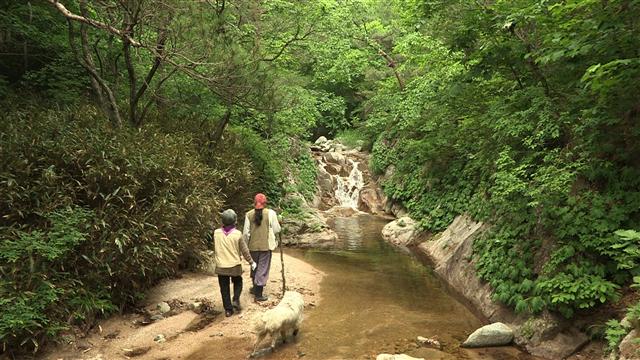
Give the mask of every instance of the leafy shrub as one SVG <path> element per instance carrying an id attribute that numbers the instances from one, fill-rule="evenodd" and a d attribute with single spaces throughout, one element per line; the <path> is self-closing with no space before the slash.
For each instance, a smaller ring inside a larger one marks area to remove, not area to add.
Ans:
<path id="1" fill-rule="evenodd" d="M 95 119 L 96 109 L 89 107 L 62 112 L 28 109 L 6 115 L 0 125 L 0 156 L 4 159 L 0 167 L 0 211 L 5 215 L 0 219 L 2 290 L 2 318 L 0 322 L 0 340 L 6 349 L 35 348 L 66 325 L 67 320 L 90 323 L 97 316 L 134 303 L 145 289 L 181 268 L 196 265 L 200 251 L 206 249 L 205 234 L 222 203 L 219 184 L 235 180 L 224 179 L 221 171 L 203 164 L 191 138 L 184 135 L 166 135 L 149 126 L 142 130 L 126 129 L 115 130 L 99 119 Z"/>
<path id="2" fill-rule="evenodd" d="M 627 331 L 618 320 L 614 319 L 607 321 L 606 325 L 605 334 L 605 338 L 607 342 L 606 350 L 609 352 L 615 351 L 622 340 L 626 335 Z"/>
<path id="3" fill-rule="evenodd" d="M 250 160 L 255 180 L 251 193 L 261 192 L 266 194 L 270 203 L 275 204 L 280 199 L 284 181 L 286 157 L 274 156 L 274 154 L 286 154 L 287 150 L 286 145 L 274 141 L 269 143 L 255 132 L 244 127 L 236 126 L 228 130 L 239 140 L 243 150 L 247 155 Z"/>
<path id="4" fill-rule="evenodd" d="M 347 129 L 339 132 L 336 136 L 336 140 L 349 147 L 354 148 L 359 147 L 363 149 L 367 149 L 372 146 L 364 133 L 358 129 Z"/>
<path id="5" fill-rule="evenodd" d="M 576 7 L 564 4 L 545 5 L 513 2 L 486 6 L 486 13 L 460 0 L 413 10 L 421 15 L 406 14 L 406 20 L 420 29 L 395 39 L 393 53 L 402 58 L 401 73 L 406 76 L 404 91 L 398 91 L 397 80 L 391 75 L 376 83 L 375 93 L 367 102 L 367 131 L 375 137 L 371 167 L 378 174 L 393 164 L 396 173 L 383 184 L 386 195 L 402 203 L 425 230 L 441 231 L 458 215 L 466 213 L 493 226 L 491 231 L 475 241 L 474 252 L 479 276 L 494 287 L 494 299 L 509 305 L 519 312 L 557 311 L 568 317 L 619 297 L 618 290 L 640 272 L 640 253 L 637 234 L 640 223 L 640 146 L 637 103 L 629 94 L 638 93 L 638 83 L 632 80 L 639 70 L 635 53 L 604 36 L 592 37 L 587 22 L 616 19 L 606 31 L 638 45 L 638 39 L 627 36 L 634 20 L 620 12 L 620 3 L 597 8 L 592 2 L 579 5 L 581 21 L 575 23 Z M 526 41 L 503 28 L 504 22 L 535 29 Z M 454 21 L 448 21 L 452 14 L 459 14 Z"/>

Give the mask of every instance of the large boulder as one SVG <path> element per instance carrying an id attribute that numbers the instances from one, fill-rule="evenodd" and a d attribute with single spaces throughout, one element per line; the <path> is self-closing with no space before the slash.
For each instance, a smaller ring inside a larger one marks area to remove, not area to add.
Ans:
<path id="1" fill-rule="evenodd" d="M 338 240 L 338 236 L 334 231 L 329 229 L 326 229 L 319 232 L 311 233 L 306 233 L 299 236 L 294 240 L 296 245 L 301 248 L 330 248 L 334 247 Z"/>
<path id="2" fill-rule="evenodd" d="M 393 221 L 384 226 L 382 233 L 383 238 L 387 241 L 397 246 L 404 247 L 408 245 L 414 238 L 417 232 L 416 229 L 416 224 L 414 220 L 407 216 Z"/>
<path id="3" fill-rule="evenodd" d="M 327 164 L 332 163 L 342 166 L 346 164 L 346 158 L 342 153 L 338 152 L 327 152 L 324 157 L 325 161 Z"/>
<path id="4" fill-rule="evenodd" d="M 384 212 L 381 197 L 377 189 L 371 186 L 366 186 L 360 193 L 360 201 L 359 208 L 363 210 L 372 214 L 383 214 Z"/>
<path id="5" fill-rule="evenodd" d="M 586 334 L 569 325 L 566 320 L 559 317 L 547 311 L 545 311 L 535 317 L 530 318 L 525 321 L 514 324 L 516 326 L 515 343 L 523 347 L 531 354 L 542 358 L 551 359 L 562 359 L 568 357 L 578 349 L 582 348 L 589 340 Z"/>
<path id="6" fill-rule="evenodd" d="M 319 188 L 321 192 L 325 193 L 329 193 L 333 194 L 334 188 L 334 182 L 333 178 L 330 173 L 328 173 L 324 168 L 320 167 L 317 172 L 317 183 Z"/>
<path id="7" fill-rule="evenodd" d="M 480 222 L 473 221 L 469 216 L 462 215 L 455 218 L 453 222 L 445 231 L 418 245 L 418 251 L 424 254 L 432 261 L 435 271 L 457 291 L 462 295 L 489 320 L 496 321 L 506 321 L 501 315 L 511 312 L 507 308 L 494 303 L 491 298 L 492 290 L 490 286 L 479 279 L 476 274 L 475 263 L 472 259 L 474 239 L 487 228 Z"/>
<path id="8" fill-rule="evenodd" d="M 480 328 L 473 332 L 462 345 L 464 347 L 483 347 L 507 345 L 514 339 L 514 331 L 508 326 L 502 323 L 498 322 Z"/>
<path id="9" fill-rule="evenodd" d="M 547 359 L 564 359 L 574 353 L 585 345 L 589 340 L 588 336 L 572 327 L 568 327 L 562 331 L 556 331 L 556 334 L 550 339 L 538 341 L 531 341 L 525 345 L 525 349 L 531 354 L 535 356 Z"/>
<path id="10" fill-rule="evenodd" d="M 482 223 L 473 221 L 468 215 L 462 215 L 455 218 L 451 225 L 443 232 L 434 236 L 430 239 L 419 244 L 416 249 L 432 261 L 435 272 L 439 275 L 487 318 L 491 321 L 506 323 L 515 330 L 515 342 L 533 355 L 548 359 L 563 359 L 579 349 L 588 341 L 588 337 L 565 320 L 555 315 L 546 312 L 535 318 L 528 319 L 523 316 L 517 316 L 510 308 L 492 301 L 491 296 L 493 291 L 489 284 L 479 279 L 476 273 L 476 265 L 473 259 L 473 241 L 488 227 Z"/>

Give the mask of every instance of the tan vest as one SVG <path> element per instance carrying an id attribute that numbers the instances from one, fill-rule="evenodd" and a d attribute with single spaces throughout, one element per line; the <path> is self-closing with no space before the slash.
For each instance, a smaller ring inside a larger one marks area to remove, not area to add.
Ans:
<path id="1" fill-rule="evenodd" d="M 250 222 L 250 238 L 248 242 L 248 247 L 250 251 L 268 251 L 269 249 L 268 241 L 269 231 L 269 215 L 270 211 L 266 208 L 262 212 L 263 216 L 262 221 L 260 226 L 257 226 L 254 221 L 255 217 L 255 209 L 248 212 L 247 215 L 248 219 Z"/>
<path id="2" fill-rule="evenodd" d="M 214 247 L 216 266 L 222 268 L 230 268 L 241 264 L 241 252 L 239 243 L 242 237 L 242 233 L 236 229 L 227 235 L 225 236 L 221 228 L 214 231 Z"/>

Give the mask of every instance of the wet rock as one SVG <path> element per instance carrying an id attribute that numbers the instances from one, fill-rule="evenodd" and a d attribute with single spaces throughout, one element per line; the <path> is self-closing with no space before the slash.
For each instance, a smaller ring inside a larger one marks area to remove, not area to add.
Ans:
<path id="1" fill-rule="evenodd" d="M 393 221 L 384 226 L 382 233 L 383 238 L 387 241 L 397 246 L 406 246 L 413 240 L 416 233 L 416 224 L 414 220 L 409 217 L 404 217 Z"/>
<path id="2" fill-rule="evenodd" d="M 379 354 L 376 358 L 376 360 L 426 360 L 423 358 L 417 358 L 404 354 Z"/>
<path id="3" fill-rule="evenodd" d="M 349 207 L 346 207 L 336 206 L 325 212 L 327 217 L 348 217 L 352 216 L 358 212 L 358 211 L 353 208 Z"/>
<path id="4" fill-rule="evenodd" d="M 159 334 L 154 337 L 154 341 L 158 343 L 162 343 L 166 341 L 166 339 L 164 335 L 163 334 Z"/>
<path id="5" fill-rule="evenodd" d="M 319 188 L 321 192 L 333 194 L 334 185 L 334 181 L 333 178 L 330 173 L 329 173 L 325 170 L 321 168 L 319 168 L 317 174 L 317 183 Z"/>
<path id="6" fill-rule="evenodd" d="M 329 174 L 333 175 L 337 175 L 341 174 L 343 168 L 340 165 L 331 163 L 326 165 L 325 169 Z"/>
<path id="7" fill-rule="evenodd" d="M 497 346 L 509 344 L 513 340 L 514 334 L 513 330 L 503 323 L 497 322 L 480 328 L 473 332 L 462 345 L 464 347 L 480 347 Z"/>
<path id="8" fill-rule="evenodd" d="M 335 245 L 338 240 L 337 234 L 331 230 L 322 230 L 321 232 L 315 233 L 305 233 L 298 237 L 297 242 L 297 246 L 303 248 L 329 248 Z"/>
<path id="9" fill-rule="evenodd" d="M 435 272 L 464 297 L 487 318 L 493 321 L 511 322 L 510 319 L 505 319 L 498 315 L 512 313 L 509 309 L 491 301 L 492 290 L 489 284 L 481 281 L 476 274 L 476 267 L 472 257 L 473 242 L 486 228 L 483 223 L 474 221 L 468 216 L 462 215 L 455 218 L 452 224 L 443 232 L 434 236 L 430 239 L 419 244 L 417 250 L 428 257 L 433 264 Z"/>
<path id="10" fill-rule="evenodd" d="M 442 350 L 442 346 L 439 341 L 435 339 L 418 336 L 417 339 L 418 344 L 425 347 L 433 348 L 438 350 Z"/>
<path id="11" fill-rule="evenodd" d="M 166 302 L 161 302 L 156 305 L 157 310 L 162 314 L 167 313 L 172 310 L 171 309 L 170 305 Z"/>
<path id="12" fill-rule="evenodd" d="M 345 165 L 346 161 L 345 157 L 342 153 L 338 152 L 327 152 L 324 157 L 326 162 L 329 163 L 337 164 L 341 166 Z"/>
<path id="13" fill-rule="evenodd" d="M 359 207 L 364 211 L 369 212 L 373 214 L 380 214 L 384 213 L 383 202 L 378 192 L 374 186 L 368 186 L 363 189 L 360 194 L 360 202 Z"/>

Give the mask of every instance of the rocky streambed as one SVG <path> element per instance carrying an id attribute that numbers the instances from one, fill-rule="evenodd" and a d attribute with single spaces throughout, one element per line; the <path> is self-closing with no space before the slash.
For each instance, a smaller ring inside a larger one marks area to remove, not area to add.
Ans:
<path id="1" fill-rule="evenodd" d="M 325 222 L 336 216 L 351 215 L 339 205 L 350 205 L 364 212 L 394 219 L 381 230 L 386 241 L 402 251 L 414 255 L 434 272 L 451 294 L 464 304 L 485 324 L 503 323 L 512 331 L 513 343 L 537 357 L 547 359 L 599 359 L 603 356 L 600 342 L 591 343 L 584 331 L 584 323 L 571 323 L 556 315 L 546 312 L 536 317 L 517 315 L 509 308 L 491 300 L 492 288 L 476 276 L 475 265 L 472 259 L 472 246 L 474 239 L 487 229 L 487 225 L 474 221 L 466 215 L 459 216 L 442 234 L 425 234 L 417 231 L 414 220 L 409 217 L 403 207 L 384 196 L 376 179 L 369 173 L 367 154 L 320 137 L 312 147 L 318 166 L 318 195 L 312 206 L 316 208 L 318 219 Z M 322 248 L 329 248 L 339 240 L 332 230 L 325 227 L 320 238 Z M 346 204 L 335 193 L 346 194 L 348 198 Z M 313 247 L 313 241 L 305 242 L 307 246 Z M 358 194 L 357 201 L 352 195 L 355 190 Z M 339 190 L 346 184 L 347 192 Z M 356 168 L 360 174 L 354 174 Z"/>

